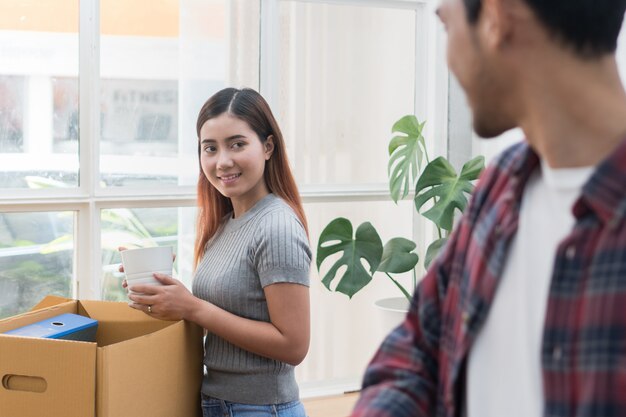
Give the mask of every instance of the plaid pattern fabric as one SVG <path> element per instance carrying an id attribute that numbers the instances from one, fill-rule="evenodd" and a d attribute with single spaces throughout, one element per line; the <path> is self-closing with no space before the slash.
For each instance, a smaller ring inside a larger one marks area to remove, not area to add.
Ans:
<path id="1" fill-rule="evenodd" d="M 463 415 L 465 391 L 465 368 L 469 350 L 489 312 L 507 256 L 509 245 L 516 231 L 522 194 L 526 181 L 539 164 L 539 158 L 524 142 L 509 149 L 483 173 L 468 209 L 444 249 L 417 288 L 405 321 L 386 338 L 367 369 L 360 398 L 353 413 L 353 417 L 445 417 Z M 543 334 L 541 355 L 544 386 L 544 417 L 626 417 L 626 221 L 626 140 L 596 170 L 583 188 L 582 194 L 573 207 L 576 223 L 571 233 L 558 246 L 552 277 Z"/>

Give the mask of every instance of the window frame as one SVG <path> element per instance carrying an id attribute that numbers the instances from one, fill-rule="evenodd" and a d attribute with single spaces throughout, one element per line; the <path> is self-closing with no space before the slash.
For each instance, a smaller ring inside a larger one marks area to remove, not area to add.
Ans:
<path id="1" fill-rule="evenodd" d="M 456 142 L 449 143 L 447 130 L 456 123 L 448 112 L 449 76 L 445 54 L 445 32 L 438 19 L 427 18 L 428 15 L 434 16 L 440 0 L 261 0 L 260 90 L 273 109 L 278 95 L 278 68 L 280 49 L 278 28 L 280 27 L 278 17 L 280 2 L 285 1 L 304 3 L 389 8 L 411 10 L 415 11 L 415 58 L 423 57 L 426 65 L 415 65 L 414 112 L 420 120 L 428 120 L 424 132 L 429 155 L 449 155 L 449 146 L 456 146 Z M 298 185 L 303 202 L 346 202 L 389 201 L 388 183 L 331 186 L 327 185 Z M 425 253 L 427 243 L 435 239 L 436 229 L 413 210 L 412 235 L 419 253 Z"/>
<path id="2" fill-rule="evenodd" d="M 196 191 L 194 186 L 161 187 L 152 189 L 125 187 L 102 188 L 99 184 L 100 151 L 99 141 L 100 41 L 100 0 L 80 0 L 79 15 L 79 118 L 80 137 L 79 156 L 79 186 L 71 188 L 45 189 L 12 189 L 0 197 L 0 210 L 5 211 L 25 211 L 69 210 L 76 212 L 76 249 L 75 290 L 73 296 L 84 298 L 99 298 L 101 262 L 96 254 L 100 254 L 100 210 L 104 208 L 125 207 L 191 207 L 196 205 Z M 448 74 L 442 50 L 442 30 L 424 17 L 424 13 L 433 13 L 437 5 L 435 0 L 288 0 L 296 2 L 367 7 L 397 8 L 415 11 L 416 29 L 424 26 L 425 30 L 416 30 L 416 57 L 424 57 L 426 65 L 416 65 L 415 76 L 414 109 L 418 117 L 429 121 L 425 130 L 428 144 L 435 154 L 445 154 L 447 149 L 447 123 L 442 123 L 447 116 Z M 278 15 L 280 0 L 260 0 L 260 91 L 272 106 L 278 90 L 277 65 L 279 53 Z M 325 186 L 302 186 L 301 191 L 304 202 L 381 201 L 388 199 L 387 183 L 359 185 Z M 414 216 L 414 238 L 419 230 L 419 218 Z"/>
<path id="3" fill-rule="evenodd" d="M 102 271 L 101 240 L 101 209 L 121 208 L 196 207 L 196 186 L 178 186 L 151 188 L 120 187 L 102 188 L 99 183 L 100 153 L 100 11 L 100 0 L 75 0 L 80 2 L 79 11 L 79 186 L 72 188 L 44 189 L 5 189 L 0 198 L 0 212 L 71 211 L 75 213 L 73 296 L 80 299 L 100 299 Z M 414 111 L 419 119 L 428 121 L 424 133 L 430 155 L 448 155 L 448 103 L 449 77 L 445 59 L 445 35 L 440 23 L 432 17 L 440 0 L 288 0 L 303 3 L 406 9 L 415 11 L 415 58 L 424 64 L 415 64 Z M 272 107 L 279 91 L 278 68 L 280 49 L 278 28 L 280 0 L 260 0 L 259 90 Z M 372 202 L 390 201 L 387 183 L 300 186 L 303 203 Z M 434 236 L 434 231 L 413 209 L 412 234 L 421 254 L 425 251 L 426 242 Z M 324 392 L 333 393 L 343 390 L 356 389 L 360 384 L 360 379 L 343 381 Z M 312 235 L 310 244 L 315 245 L 317 237 Z"/>

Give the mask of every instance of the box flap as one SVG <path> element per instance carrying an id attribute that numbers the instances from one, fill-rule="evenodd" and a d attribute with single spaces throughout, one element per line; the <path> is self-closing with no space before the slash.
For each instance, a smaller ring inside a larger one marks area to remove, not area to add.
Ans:
<path id="1" fill-rule="evenodd" d="M 72 299 L 68 298 L 51 295 L 48 295 L 32 308 L 31 307 L 31 311 L 41 310 L 42 309 L 70 301 L 74 301 Z"/>
<path id="2" fill-rule="evenodd" d="M 0 336 L 0 404 L 2 404 L 2 415 L 26 417 L 38 417 L 48 414 L 44 410 L 54 410 L 54 415 L 69 417 L 86 417 L 94 415 L 95 390 L 95 367 L 96 345 L 92 343 L 9 336 Z"/>
<path id="3" fill-rule="evenodd" d="M 176 323 L 173 321 L 164 321 L 153 318 L 140 311 L 129 307 L 127 303 L 123 302 L 81 301 L 79 310 L 84 310 L 85 314 L 94 319 L 98 320 L 99 324 L 96 338 L 99 347 L 106 346 L 122 342 L 149 334 L 163 329 Z"/>
<path id="4" fill-rule="evenodd" d="M 77 301 L 67 301 L 44 309 L 31 311 L 15 316 L 0 320 L 0 334 L 5 332 L 43 320 L 65 313 L 71 313 L 78 314 L 77 308 L 78 304 Z"/>

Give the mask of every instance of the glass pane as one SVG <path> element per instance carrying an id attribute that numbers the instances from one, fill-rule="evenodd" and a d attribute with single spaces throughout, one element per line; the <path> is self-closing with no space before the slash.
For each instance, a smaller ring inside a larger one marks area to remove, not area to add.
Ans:
<path id="1" fill-rule="evenodd" d="M 621 31 L 618 41 L 618 49 L 616 55 L 621 77 L 622 78 L 622 82 L 626 81 L 626 22 L 624 22 Z"/>
<path id="2" fill-rule="evenodd" d="M 74 249 L 74 212 L 34 212 L 0 213 L 0 318 L 11 316 L 28 310 L 47 295 L 56 295 L 66 297 L 72 297 L 72 286 Z"/>
<path id="3" fill-rule="evenodd" d="M 350 299 L 343 294 L 328 291 L 321 282 L 321 277 L 313 261 L 311 279 L 311 345 L 308 356 L 302 364 L 296 368 L 297 376 L 300 382 L 311 382 L 327 380 L 360 377 L 367 364 L 382 340 L 384 335 L 383 327 L 379 325 L 373 303 L 380 298 L 402 296 L 400 292 L 384 274 L 376 274 L 372 282 Z M 392 237 L 411 238 L 413 205 L 412 200 L 402 201 L 397 205 L 390 201 L 379 202 L 310 203 L 305 205 L 309 227 L 311 245 L 314 251 L 321 232 L 331 220 L 337 217 L 347 217 L 355 229 L 363 222 L 368 221 L 372 223 L 379 233 L 384 244 Z M 411 287 L 411 274 L 404 274 L 396 278 L 407 288 Z M 333 262 L 329 260 L 322 265 L 322 274 L 327 272 Z M 331 287 L 335 287 L 338 283 L 332 282 Z"/>
<path id="4" fill-rule="evenodd" d="M 394 122 L 404 115 L 414 113 L 415 57 L 415 11 L 361 6 L 349 6 L 282 1 L 280 5 L 280 35 L 279 92 L 277 114 L 289 146 L 291 160 L 299 184 L 386 183 L 387 144 L 391 138 L 390 130 Z"/>
<path id="5" fill-rule="evenodd" d="M 25 0 L 3 1 L 0 18 L 0 111 L 0 188 L 30 188 L 78 186 L 78 30 L 79 23 L 78 0 L 59 0 L 48 2 L 34 2 Z"/>
<path id="6" fill-rule="evenodd" d="M 3 154 L 16 153 L 22 153 L 24 149 L 24 101 L 23 103 L 25 78 L 18 76 L 9 76 L 1 75 L 0 81 L 0 150 Z"/>
<path id="7" fill-rule="evenodd" d="M 101 143 L 101 182 L 104 187 L 139 186 L 195 185 L 197 178 L 197 138 L 195 127 L 197 115 L 202 105 L 211 94 L 228 85 L 244 85 L 258 87 L 259 1 L 195 0 L 182 2 L 167 0 L 139 0 L 131 2 L 121 2 L 117 0 L 101 0 Z M 151 12 L 146 19 L 146 9 Z"/>
<path id="8" fill-rule="evenodd" d="M 118 271 L 121 260 L 118 249 L 120 247 L 132 248 L 158 246 L 172 246 L 176 255 L 176 260 L 174 264 L 174 276 L 191 288 L 193 255 L 195 236 L 196 207 L 174 207 L 172 208 L 159 208 L 107 209 L 101 211 L 102 244 L 102 263 L 103 267 L 102 290 L 102 299 L 113 301 L 126 301 L 126 291 L 120 286 L 125 275 Z"/>

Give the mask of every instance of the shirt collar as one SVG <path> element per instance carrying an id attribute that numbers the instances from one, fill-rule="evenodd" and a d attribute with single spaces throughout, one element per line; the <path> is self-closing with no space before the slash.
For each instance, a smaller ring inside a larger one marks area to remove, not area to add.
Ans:
<path id="1" fill-rule="evenodd" d="M 600 163 L 588 182 L 584 185 L 581 198 L 576 203 L 573 209 L 574 215 L 578 218 L 583 217 L 589 210 L 594 211 L 603 222 L 611 224 L 621 219 L 626 211 L 626 138 L 605 160 Z"/>
<path id="2" fill-rule="evenodd" d="M 590 212 L 595 212 L 602 222 L 615 224 L 626 215 L 626 138 L 608 157 L 598 165 L 595 171 L 583 187 L 581 196 L 574 205 L 573 213 L 576 218 L 581 218 Z M 523 149 L 511 162 L 513 192 L 517 200 L 521 202 L 521 197 L 528 178 L 540 164 L 539 156 L 526 142 Z"/>
<path id="3" fill-rule="evenodd" d="M 525 140 L 524 142 L 519 145 L 521 148 L 513 157 L 511 164 L 511 172 L 513 173 L 510 185 L 512 192 L 510 198 L 518 202 L 521 202 L 522 197 L 526 183 L 531 175 L 540 165 L 540 160 L 538 156 Z"/>

